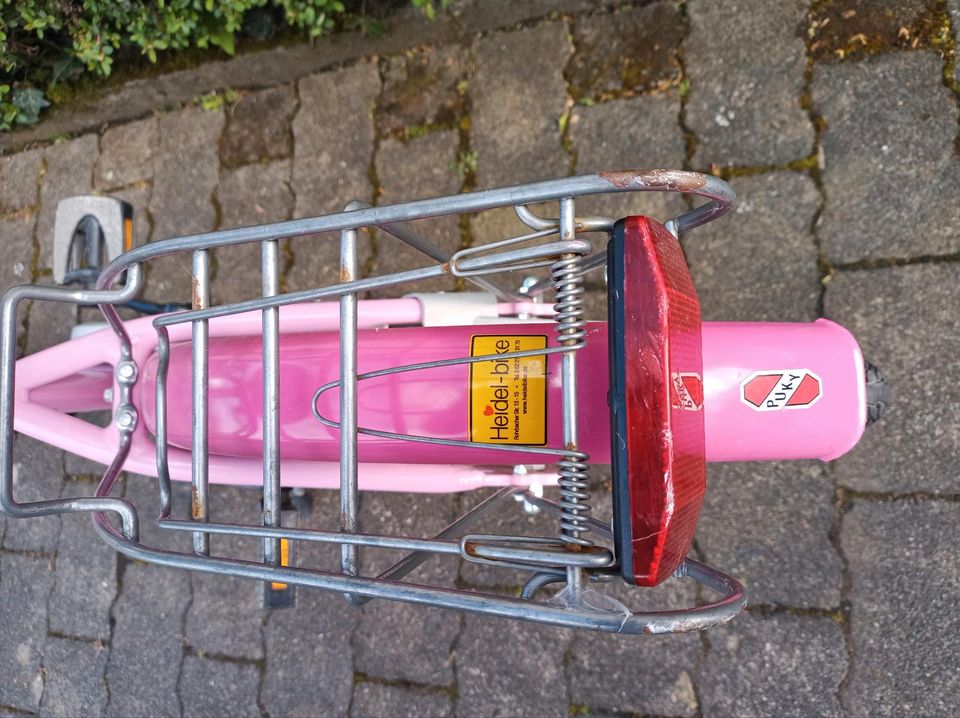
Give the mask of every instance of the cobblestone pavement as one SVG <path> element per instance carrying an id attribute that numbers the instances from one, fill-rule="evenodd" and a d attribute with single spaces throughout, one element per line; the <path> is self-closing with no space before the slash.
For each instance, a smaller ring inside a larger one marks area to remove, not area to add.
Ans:
<path id="1" fill-rule="evenodd" d="M 599 4 L 580 0 L 525 2 L 461 0 L 428 44 L 388 33 L 381 51 L 304 76 L 263 66 L 268 82 L 211 111 L 188 104 L 0 157 L 0 284 L 49 280 L 54 207 L 61 196 L 92 192 L 118 195 L 135 205 L 140 240 L 331 212 L 353 198 L 381 203 L 608 168 L 666 165 L 712 171 L 730 179 L 741 201 L 734 215 L 684 238 L 708 319 L 801 321 L 826 316 L 849 326 L 893 387 L 894 407 L 851 454 L 835 462 L 712 466 L 695 553 L 745 580 L 753 601 L 740 620 L 700 635 L 636 639 L 584 634 L 398 605 L 347 606 L 339 597 L 303 592 L 295 609 L 262 612 L 255 585 L 177 572 L 120 558 L 97 541 L 87 518 L 0 520 L 0 714 L 143 716 L 147 715 L 560 716 L 956 715 L 960 710 L 960 584 L 959 363 L 960 177 L 955 41 L 960 13 L 956 0 L 819 1 L 701 0 Z M 90 493 L 98 467 L 21 438 L 16 454 L 18 497 L 29 499 Z M 478 497 L 369 495 L 363 496 L 363 525 L 386 532 L 434 531 Z M 291 291 L 335 277 L 334 245 L 297 241 L 284 248 L 283 283 Z M 444 220 L 423 230 L 450 250 L 495 237 L 515 225 L 508 213 L 464 221 Z M 256 251 L 216 255 L 216 301 L 248 298 L 258 284 Z M 22 321 L 23 350 L 35 351 L 65 339 L 77 312 L 39 304 Z M 147 295 L 179 301 L 190 295 L 190 274 L 180 259 L 149 267 Z M 509 590 L 513 583 L 480 567 L 441 563 L 421 569 L 425 578 Z M 365 272 L 395 271 L 416 261 L 377 235 L 361 241 Z M 674 198 L 618 199 L 593 208 L 619 214 L 637 206 L 662 218 L 685 207 Z M 214 512 L 256 515 L 258 499 L 247 490 L 215 488 Z M 521 515 L 490 520 L 484 528 L 550 531 L 549 519 Z M 309 520 L 332 527 L 337 502 L 318 492 Z M 662 606 L 695 599 L 687 585 L 652 591 Z M 153 493 L 148 480 L 130 475 L 125 495 L 146 502 Z M 255 557 L 254 546 L 214 544 L 214 549 Z M 331 552 L 305 549 L 300 559 L 330 563 Z M 148 540 L 180 545 L 147 526 Z M 254 78 L 257 58 L 242 58 Z M 598 505 L 610 501 L 600 481 Z"/>

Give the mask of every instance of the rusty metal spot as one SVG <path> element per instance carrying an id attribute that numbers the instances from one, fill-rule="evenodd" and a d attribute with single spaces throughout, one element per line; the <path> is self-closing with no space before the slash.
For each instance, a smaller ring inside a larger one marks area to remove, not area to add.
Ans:
<path id="1" fill-rule="evenodd" d="M 192 309 L 197 310 L 202 308 L 202 305 L 200 295 L 199 280 L 197 276 L 193 274 L 192 279 Z"/>
<path id="2" fill-rule="evenodd" d="M 194 519 L 199 520 L 204 518 L 203 508 L 197 487 L 193 485 L 191 495 L 191 514 Z"/>
<path id="3" fill-rule="evenodd" d="M 706 177 L 699 173 L 680 170 L 649 169 L 635 170 L 604 172 L 599 173 L 600 177 L 619 189 L 623 189 L 631 186 L 657 188 L 680 192 L 689 192 L 701 189 L 706 185 Z"/>

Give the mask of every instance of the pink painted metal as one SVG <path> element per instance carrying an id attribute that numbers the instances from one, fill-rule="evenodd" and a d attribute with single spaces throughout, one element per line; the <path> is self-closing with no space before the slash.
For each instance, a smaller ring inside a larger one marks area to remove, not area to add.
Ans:
<path id="1" fill-rule="evenodd" d="M 705 429 L 708 461 L 775 460 L 814 458 L 829 461 L 849 451 L 859 439 L 866 425 L 866 407 L 864 363 L 858 344 L 849 331 L 829 320 L 819 319 L 810 323 L 704 323 L 702 329 Z M 747 384 L 752 376 L 759 377 L 757 393 L 762 409 L 751 403 Z M 767 377 L 771 381 L 782 371 L 782 377 L 765 393 Z M 795 385 L 778 394 L 777 390 L 791 383 L 791 376 Z M 809 378 L 800 390 L 804 370 Z M 820 380 L 819 395 L 814 382 Z"/>
<path id="2" fill-rule="evenodd" d="M 862 356 L 851 334 L 832 322 L 822 319 L 810 324 L 704 323 L 702 395 L 708 461 L 813 458 L 831 460 L 856 444 L 866 422 Z M 102 330 L 17 361 L 16 430 L 100 463 L 109 463 L 117 448 L 117 433 L 113 427 L 100 428 L 62 412 L 105 408 L 103 364 L 115 363 L 119 348 L 112 330 Z M 281 430 L 282 480 L 285 485 L 324 488 L 338 487 L 338 432 L 315 421 L 309 402 L 318 386 L 338 378 L 338 304 L 314 303 L 281 308 Z M 210 475 L 213 482 L 259 485 L 262 479 L 260 314 L 255 312 L 210 320 Z M 482 449 L 423 445 L 362 435 L 359 440 L 361 489 L 432 492 L 460 491 L 482 486 L 548 484 L 557 480 L 552 470 L 513 474 L 512 463 L 544 464 L 543 455 L 506 454 Z M 459 365 L 398 374 L 359 382 L 360 425 L 395 432 L 464 440 L 468 435 L 468 367 Z M 420 303 L 413 299 L 363 301 L 359 305 L 359 371 L 468 355 L 471 337 L 479 335 L 543 335 L 554 346 L 552 326 L 531 323 L 456 327 L 420 327 Z M 580 354 L 581 445 L 596 463 L 610 462 L 606 323 L 588 324 L 588 342 Z M 190 325 L 171 326 L 171 359 L 168 383 L 169 462 L 173 480 L 190 480 Z M 156 335 L 148 317 L 126 323 L 140 374 L 134 396 L 141 416 L 126 470 L 156 476 L 153 430 Z M 547 376 L 547 444 L 561 445 L 558 358 L 549 356 Z M 323 395 L 317 404 L 324 416 L 337 420 L 337 388 Z M 542 315 L 543 306 L 501 305 L 504 314 L 530 309 Z M 74 400 L 57 399 L 56 387 L 78 390 Z M 815 398 L 807 381 L 801 393 L 796 386 L 809 375 L 819 382 Z M 767 390 L 759 408 L 745 399 Z M 770 382 L 775 375 L 788 387 L 785 391 Z M 806 391 L 807 404 L 795 405 Z M 754 374 L 761 378 L 743 389 Z"/>
<path id="3" fill-rule="evenodd" d="M 859 438 L 865 424 L 863 361 L 851 334 L 828 319 L 809 323 L 706 323 L 702 325 L 704 366 L 702 407 L 705 415 L 707 461 L 734 461 L 815 458 L 830 460 L 850 449 Z M 379 430 L 463 441 L 468 439 L 469 369 L 464 364 L 397 374 L 361 381 L 358 388 L 359 425 Z M 309 401 L 316 388 L 339 378 L 337 333 L 290 334 L 281 340 L 281 453 L 285 458 L 337 461 L 340 432 L 316 422 Z M 261 455 L 261 345 L 258 337 L 240 337 L 210 342 L 210 451 L 216 454 L 256 458 Z M 505 324 L 462 327 L 391 328 L 363 331 L 357 336 L 360 373 L 396 366 L 466 356 L 473 336 L 543 335 L 555 347 L 550 326 Z M 587 343 L 580 353 L 581 446 L 597 463 L 610 463 L 609 412 L 606 399 L 609 390 L 606 323 L 588 323 Z M 415 444 L 361 434 L 358 451 L 362 462 L 466 463 L 470 464 L 537 463 L 542 457 L 469 448 Z M 823 382 L 819 396 L 809 404 L 777 410 L 758 410 L 743 399 L 742 383 L 755 373 L 776 377 L 776 371 L 805 369 Z M 191 437 L 190 417 L 191 346 L 186 341 L 171 349 L 168 392 L 169 440 L 172 445 L 189 448 Z M 548 357 L 547 445 L 561 446 L 559 354 Z M 156 359 L 149 359 L 134 395 L 151 431 L 155 408 L 153 393 Z M 332 388 L 317 401 L 321 415 L 338 421 L 338 391 Z"/>
<path id="4" fill-rule="evenodd" d="M 37 393 L 51 406 L 36 402 L 31 397 L 37 388 L 65 379 L 74 383 L 74 375 L 104 364 L 114 365 L 119 354 L 119 342 L 112 330 L 104 329 L 22 358 L 16 362 L 15 399 L 15 431 L 107 466 L 117 453 L 118 434 L 114 426 L 100 427 L 60 411 L 48 390 Z M 361 489 L 441 493 L 466 490 L 487 486 L 549 484 L 556 483 L 556 472 L 532 470 L 520 475 L 497 467 L 448 464 L 408 464 L 379 463 L 362 465 L 359 476 Z M 339 325 L 339 306 L 335 303 L 312 303 L 280 307 L 280 330 L 282 334 L 335 332 Z M 387 325 L 417 325 L 422 319 L 421 305 L 416 298 L 361 301 L 358 311 L 358 328 L 365 329 Z M 282 462 L 283 485 L 316 488 L 337 488 L 339 484 L 339 463 L 292 459 Z M 211 455 L 209 464 L 210 482 L 262 486 L 262 460 Z M 133 434 L 131 449 L 123 468 L 129 472 L 157 476 L 155 446 L 142 419 Z M 262 318 L 259 311 L 213 319 L 208 323 L 211 340 L 227 337 L 259 336 Z M 156 349 L 156 334 L 149 316 L 126 322 L 135 363 L 142 368 Z M 169 453 L 170 476 L 173 480 L 189 481 L 191 476 L 190 451 L 171 447 Z M 102 377 L 98 377 L 97 392 L 84 390 L 89 406 L 70 405 L 74 411 L 110 408 L 102 399 Z M 500 313 L 542 312 L 544 306 L 521 303 L 498 305 Z M 189 323 L 170 327 L 170 343 L 189 341 L 191 330 Z"/>

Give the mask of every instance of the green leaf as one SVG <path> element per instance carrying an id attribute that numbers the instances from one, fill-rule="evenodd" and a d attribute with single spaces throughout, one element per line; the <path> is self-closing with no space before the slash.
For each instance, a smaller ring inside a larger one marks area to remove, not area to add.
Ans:
<path id="1" fill-rule="evenodd" d="M 53 62 L 52 75 L 50 84 L 54 86 L 62 82 L 70 79 L 82 72 L 83 66 L 75 57 L 66 55 Z"/>
<path id="2" fill-rule="evenodd" d="M 229 31 L 224 27 L 214 28 L 210 33 L 209 39 L 212 44 L 218 47 L 232 57 L 235 53 L 235 37 L 233 33 Z"/>
<path id="3" fill-rule="evenodd" d="M 20 110 L 16 121 L 21 124 L 35 124 L 39 119 L 39 114 L 42 109 L 50 105 L 50 102 L 44 97 L 44 93 L 38 88 L 18 88 L 14 89 L 11 98 L 11 104 Z"/>

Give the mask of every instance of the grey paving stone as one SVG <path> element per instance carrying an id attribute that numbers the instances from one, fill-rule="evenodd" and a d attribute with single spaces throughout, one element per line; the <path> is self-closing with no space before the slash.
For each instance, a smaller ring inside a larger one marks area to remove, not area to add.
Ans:
<path id="1" fill-rule="evenodd" d="M 40 250 L 38 261 L 38 268 L 50 269 L 52 257 L 53 233 L 56 206 L 59 200 L 75 195 L 90 194 L 92 187 L 93 168 L 98 156 L 98 140 L 96 135 L 88 134 L 76 139 L 48 147 L 44 151 L 45 172 L 40 192 L 40 212 L 37 222 L 36 235 Z"/>
<path id="2" fill-rule="evenodd" d="M 780 164 L 808 156 L 813 151 L 814 129 L 799 101 L 804 90 L 806 63 L 804 43 L 798 29 L 804 21 L 808 3 L 797 0 L 770 4 L 762 0 L 740 0 L 735 4 L 714 0 L 699 0 L 688 5 L 690 31 L 684 43 L 685 66 L 690 85 L 685 122 L 700 141 L 694 159 L 695 166 L 705 167 L 713 163 L 724 165 L 757 165 Z"/>
<path id="3" fill-rule="evenodd" d="M 39 185 L 43 156 L 43 150 L 30 150 L 0 157 L 0 214 L 16 211 L 37 205 L 39 198 Z"/>
<path id="4" fill-rule="evenodd" d="M 725 625 L 711 630 L 706 634 L 709 646 L 699 682 L 703 716 L 843 716 L 836 692 L 848 668 L 841 627 L 831 619 L 780 614 L 764 617 L 744 614 Z"/>
<path id="5" fill-rule="evenodd" d="M 217 144 L 224 125 L 224 114 L 219 111 L 207 111 L 193 107 L 162 115 L 159 119 L 159 143 L 155 165 L 155 178 L 150 210 L 154 217 L 155 240 L 210 230 L 215 227 L 216 217 L 212 196 L 218 183 L 219 167 Z"/>
<path id="6" fill-rule="evenodd" d="M 684 138 L 679 124 L 680 98 L 675 91 L 655 95 L 610 101 L 591 106 L 576 105 L 572 110 L 569 133 L 576 152 L 578 174 L 622 169 L 651 167 L 682 168 L 685 158 Z M 645 214 L 664 222 L 687 209 L 680 195 L 660 193 L 625 193 L 583 198 L 577 201 L 577 215 L 596 214 L 618 218 L 632 214 Z"/>
<path id="7" fill-rule="evenodd" d="M 960 438 L 960 419 L 955 408 L 960 400 L 960 364 L 942 358 L 954 356 L 960 323 L 955 308 L 960 265 L 953 263 L 836 273 L 828 286 L 825 301 L 825 315 L 847 327 L 858 339 L 866 359 L 879 366 L 890 389 L 890 407 L 882 420 L 868 428 L 857 447 L 836 462 L 836 479 L 841 485 L 864 491 L 909 491 L 958 492 L 960 483 L 953 461 Z"/>
<path id="8" fill-rule="evenodd" d="M 356 624 L 356 610 L 345 602 L 343 598 L 330 593 L 300 591 L 297 607 L 271 613 L 264 627 L 266 650 L 265 670 L 261 694 L 262 705 L 269 715 L 298 716 L 313 718 L 320 716 L 341 716 L 347 712 L 352 692 L 353 669 L 350 636 Z"/>
<path id="9" fill-rule="evenodd" d="M 597 99 L 631 95 L 635 93 L 665 89 L 680 82 L 681 70 L 677 57 L 677 50 L 684 33 L 684 21 L 677 7 L 667 2 L 657 2 L 637 8 L 626 7 L 621 10 L 577 18 L 573 24 L 573 41 L 576 51 L 571 59 L 566 72 L 575 99 Z"/>
<path id="10" fill-rule="evenodd" d="M 374 601 L 363 607 L 353 640 L 356 669 L 362 673 L 384 679 L 396 679 L 434 685 L 446 685 L 453 682 L 451 650 L 461 626 L 461 616 L 455 611 L 386 601 Z M 432 537 L 453 520 L 453 498 L 448 495 L 364 492 L 360 517 L 361 531 L 403 536 Z M 447 557 L 434 557 L 406 580 L 444 586 L 454 586 L 459 562 Z M 377 575 L 402 557 L 402 553 L 366 550 L 362 555 L 363 575 Z"/>
<path id="11" fill-rule="evenodd" d="M 4 292 L 14 285 L 31 283 L 32 278 L 33 239 L 37 216 L 26 212 L 0 218 L 0 235 L 4 238 L 0 246 L 0 283 Z M 25 306 L 21 306 L 18 324 L 18 339 L 25 331 Z"/>
<path id="12" fill-rule="evenodd" d="M 825 167 L 823 178 L 827 201 L 819 233 L 831 262 L 840 263 L 862 260 L 950 253 L 960 249 L 960 231 L 957 227 L 955 207 L 960 199 L 960 166 L 954 152 L 958 108 L 949 90 L 942 83 L 942 60 L 933 51 L 878 55 L 857 63 L 817 67 L 814 74 L 813 99 L 816 110 L 827 124 L 821 138 Z"/>
<path id="13" fill-rule="evenodd" d="M 106 673 L 111 698 L 106 711 L 107 716 L 156 715 L 180 715 L 180 706 L 177 694 L 177 684 L 183 658 L 182 619 L 190 600 L 189 575 L 185 572 L 131 561 L 125 566 L 121 593 L 113 609 L 114 627 L 111 646 L 111 654 Z"/>
<path id="14" fill-rule="evenodd" d="M 40 705 L 39 715 L 52 718 L 70 718 L 74 716 L 103 716 L 108 697 L 104 676 L 110 650 L 101 643 L 75 640 L 57 637 L 48 637 L 45 648 L 43 669 L 45 678 L 44 692 Z"/>
<path id="15" fill-rule="evenodd" d="M 850 715 L 955 715 L 960 694 L 960 649 L 955 638 L 960 627 L 954 600 L 960 581 L 957 559 L 960 543 L 955 528 L 960 517 L 960 505 L 950 502 L 856 502 L 843 519 L 842 542 L 852 577 L 851 592 L 852 666 L 842 699 Z"/>
<path id="16" fill-rule="evenodd" d="M 607 710 L 628 713 L 680 716 L 695 715 L 698 706 L 693 682 L 702 650 L 701 638 L 694 634 L 663 636 L 619 636 L 587 631 L 575 632 L 566 667 L 566 674 L 570 704 L 588 707 L 591 715 Z M 658 610 L 691 606 L 696 603 L 694 585 L 685 581 L 669 581 L 654 589 L 640 588 L 627 589 L 620 581 L 601 588 L 603 593 L 622 601 L 632 609 Z M 640 676 L 639 680 L 624 679 L 627 675 Z"/>
<path id="17" fill-rule="evenodd" d="M 462 183 L 453 166 L 456 159 L 459 141 L 458 135 L 454 130 L 429 133 L 420 138 L 405 142 L 386 138 L 380 142 L 376 158 L 377 175 L 382 191 L 378 203 L 382 205 L 418 199 L 456 194 Z M 431 265 L 433 260 L 383 232 L 378 232 L 378 247 L 371 273 L 378 274 L 403 271 Z M 462 241 L 457 216 L 447 216 L 434 219 L 415 221 L 408 223 L 418 234 L 450 254 L 460 249 Z M 412 291 L 453 291 L 457 285 L 453 277 L 392 287 L 381 292 L 382 296 L 393 296 Z"/>
<path id="18" fill-rule="evenodd" d="M 27 340 L 26 355 L 30 355 L 47 348 L 69 340 L 71 328 L 77 323 L 77 307 L 72 305 L 50 302 L 33 302 L 29 309 L 29 329 L 27 333 Z"/>
<path id="19" fill-rule="evenodd" d="M 66 474 L 68 479 L 83 481 L 99 481 L 105 472 L 106 465 L 79 456 L 68 452 L 64 452 L 64 465 Z"/>
<path id="20" fill-rule="evenodd" d="M 184 708 L 184 715 L 202 717 L 218 718 L 222 716 L 249 716 L 257 718 L 262 714 L 256 702 L 261 669 L 254 665 L 213 660 L 195 656 L 185 656 L 180 683 L 180 692 Z"/>
<path id="21" fill-rule="evenodd" d="M 960 0 L 947 0 L 947 6 L 951 22 L 951 26 L 953 31 L 955 47 L 960 44 Z M 954 64 L 954 80 L 960 83 L 960 65 Z"/>
<path id="22" fill-rule="evenodd" d="M 734 179 L 732 185 L 738 196 L 737 206 L 730 214 L 684 236 L 684 249 L 701 302 L 704 319 L 714 321 L 809 321 L 817 318 L 817 305 L 821 289 L 816 248 L 809 230 L 820 204 L 820 196 L 812 180 L 805 175 L 789 172 L 776 172 L 757 176 Z"/>
<path id="23" fill-rule="evenodd" d="M 224 125 L 223 111 L 206 111 L 194 106 L 159 116 L 159 140 L 154 169 L 154 179 L 149 209 L 153 222 L 151 242 L 216 229 L 217 217 L 213 196 L 219 180 L 218 142 Z M 178 255 L 153 261 L 147 267 L 146 292 L 153 298 L 162 298 L 166 301 L 190 301 L 192 281 L 191 257 Z"/>
<path id="24" fill-rule="evenodd" d="M 5 553 L 0 555 L 0 633 L 4 638 L 0 654 L 0 675 L 4 676 L 0 684 L 0 704 L 15 709 L 34 712 L 38 709 L 44 686 L 43 668 L 44 648 L 47 628 L 46 603 L 54 578 L 52 561 L 45 559 Z"/>
<path id="25" fill-rule="evenodd" d="M 282 85 L 242 96 L 228 111 L 226 128 L 221 141 L 220 155 L 224 167 L 233 167 L 273 159 L 288 157 L 292 154 L 293 146 L 290 122 L 297 108 L 298 102 L 293 85 Z"/>
<path id="26" fill-rule="evenodd" d="M 14 496 L 17 501 L 24 502 L 52 499 L 60 496 L 63 483 L 63 455 L 61 451 L 18 433 L 15 441 L 13 474 Z M 4 537 L 3 547 L 9 549 L 43 552 L 52 554 L 56 549 L 61 528 L 60 516 L 46 516 L 27 519 L 9 519 Z"/>
<path id="27" fill-rule="evenodd" d="M 566 90 L 561 71 L 572 51 L 564 23 L 556 22 L 513 32 L 493 34 L 478 41 L 474 48 L 476 71 L 470 82 L 471 112 L 471 140 L 478 157 L 477 180 L 479 186 L 485 188 L 563 176 L 567 174 L 568 159 L 560 144 L 558 121 L 565 108 Z"/>
<path id="28" fill-rule="evenodd" d="M 374 133 L 370 116 L 381 87 L 377 67 L 370 63 L 363 63 L 341 71 L 317 74 L 298 82 L 301 105 L 293 121 L 295 149 L 293 180 L 294 190 L 297 197 L 296 217 L 309 216 L 339 210 L 348 202 L 355 199 L 367 200 L 372 196 L 367 173 L 372 154 Z"/>
<path id="29" fill-rule="evenodd" d="M 389 685 L 367 682 L 355 683 L 350 715 L 354 718 L 384 718 L 388 716 L 395 718 L 416 718 L 427 715 L 431 718 L 444 718 L 453 715 L 453 706 L 450 696 L 442 692 L 427 691 L 398 685 Z"/>
<path id="30" fill-rule="evenodd" d="M 149 181 L 153 178 L 154 156 L 157 150 L 158 134 L 158 121 L 155 116 L 143 120 L 111 127 L 104 132 L 100 140 L 101 152 L 94 169 L 94 188 L 109 191 L 139 182 Z"/>
<path id="31" fill-rule="evenodd" d="M 110 609 L 116 595 L 117 553 L 95 534 L 90 514 L 74 514 L 61 516 L 62 526 L 57 551 L 57 567 L 54 588 L 49 601 L 49 629 L 60 634 L 93 639 L 108 640 L 110 636 Z M 92 482 L 70 481 L 65 484 L 63 495 L 68 497 L 93 496 L 96 486 Z"/>
<path id="32" fill-rule="evenodd" d="M 708 469 L 708 486 L 697 532 L 698 545 L 709 563 L 741 579 L 746 584 L 751 604 L 774 604 L 801 607 L 836 608 L 841 601 L 842 563 L 829 538 L 833 506 L 833 486 L 821 462 L 804 462 L 713 464 Z"/>
<path id="33" fill-rule="evenodd" d="M 458 690 L 455 709 L 457 716 L 499 715 L 547 717 L 568 715 L 568 698 L 563 666 L 564 656 L 569 646 L 572 632 L 568 630 L 517 622 L 509 623 L 501 619 L 467 614 L 464 623 L 464 629 L 455 650 L 457 668 Z"/>
<path id="34" fill-rule="evenodd" d="M 191 576 L 193 600 L 187 613 L 185 632 L 187 642 L 197 652 L 255 660 L 263 658 L 263 641 L 261 631 L 265 613 L 261 606 L 262 587 L 260 583 L 234 577 L 225 577 L 196 573 Z M 260 523 L 260 491 L 256 489 L 217 485 L 210 487 L 210 502 L 211 520 L 237 522 L 256 525 Z M 211 551 L 212 555 L 249 560 L 260 560 L 260 543 L 248 537 L 212 536 Z"/>
<path id="35" fill-rule="evenodd" d="M 0 278 L 4 291 L 13 285 L 30 283 L 32 278 L 33 233 L 37 217 L 29 212 L 23 212 L 0 219 L 0 230 L 4 239 L 0 250 L 2 262 L 0 266 Z"/>
<path id="36" fill-rule="evenodd" d="M 380 131 L 385 133 L 400 132 L 407 128 L 422 128 L 433 125 L 454 126 L 462 113 L 464 105 L 463 83 L 469 70 L 469 63 L 464 49 L 456 45 L 420 48 L 390 58 L 385 62 L 383 72 L 384 77 L 383 94 L 378 104 L 377 115 Z"/>
<path id="37" fill-rule="evenodd" d="M 314 75 L 299 81 L 300 108 L 293 121 L 294 157 L 292 187 L 296 200 L 294 216 L 299 218 L 339 211 L 351 200 L 372 201 L 373 191 L 368 175 L 374 144 L 374 129 L 371 115 L 381 87 L 376 64 L 362 63 L 345 70 Z M 339 236 L 329 234 L 290 241 L 288 247 L 294 259 L 286 278 L 290 289 L 302 289 L 331 283 L 339 279 Z M 361 233 L 359 251 L 361 259 L 369 254 L 369 243 L 365 234 Z"/>
<path id="38" fill-rule="evenodd" d="M 229 228 L 280 221 L 290 218 L 293 210 L 294 198 L 289 185 L 291 168 L 289 160 L 280 160 L 272 163 L 249 165 L 225 172 L 217 189 L 217 198 L 221 211 L 220 228 Z M 219 303 L 235 302 L 262 296 L 261 244 L 254 243 L 214 251 L 216 269 L 212 283 L 212 301 Z"/>

